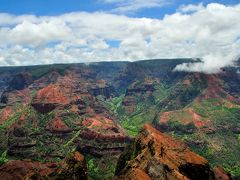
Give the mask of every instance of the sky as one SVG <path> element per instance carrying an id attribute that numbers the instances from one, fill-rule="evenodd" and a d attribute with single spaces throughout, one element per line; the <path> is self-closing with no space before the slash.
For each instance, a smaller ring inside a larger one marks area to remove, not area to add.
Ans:
<path id="1" fill-rule="evenodd" d="M 185 71 L 196 71 L 210 73 L 217 73 L 222 67 L 234 65 L 235 61 L 240 55 L 240 0 L 221 0 L 217 1 L 205 0 L 200 1 L 196 0 L 192 1 L 188 0 L 54 0 L 0 0 L 0 66 L 11 66 L 62 63 L 109 61 L 126 60 L 131 61 L 147 59 L 182 58 L 201 58 L 203 61 L 190 64 L 182 64 L 177 66 L 174 70 Z"/>

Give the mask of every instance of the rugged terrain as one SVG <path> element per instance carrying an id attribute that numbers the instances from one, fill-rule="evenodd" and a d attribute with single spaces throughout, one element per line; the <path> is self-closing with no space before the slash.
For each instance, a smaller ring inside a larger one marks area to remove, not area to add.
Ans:
<path id="1" fill-rule="evenodd" d="M 190 73 L 173 71 L 177 64 L 193 61 L 190 59 L 171 59 L 167 60 L 154 60 L 134 62 L 107 62 L 87 64 L 77 64 L 18 67 L 0 67 L 0 142 L 1 164 L 14 160 L 29 159 L 43 163 L 53 162 L 58 163 L 62 162 L 65 157 L 72 152 L 79 151 L 85 156 L 88 169 L 88 176 L 93 179 L 109 179 L 113 177 L 118 159 L 124 148 L 134 141 L 140 130 L 147 123 L 152 123 L 160 132 L 165 132 L 176 138 L 183 140 L 194 152 L 198 153 L 207 159 L 212 167 L 219 165 L 234 176 L 240 176 L 240 81 L 239 66 L 226 68 L 217 74 Z"/>
<path id="2" fill-rule="evenodd" d="M 196 180 L 209 179 L 217 179 L 221 177 L 220 179 L 231 179 L 221 168 L 215 168 L 213 171 L 210 167 L 207 160 L 189 150 L 189 148 L 180 141 L 176 140 L 169 136 L 154 129 L 151 125 L 147 124 L 136 139 L 123 153 L 119 159 L 116 170 L 116 174 L 115 179 L 122 179 L 124 180 L 129 179 L 134 179 L 157 180 L 161 179 L 178 180 L 183 180 L 192 179 Z"/>
<path id="3" fill-rule="evenodd" d="M 87 169 L 85 160 L 83 155 L 78 152 L 73 153 L 67 157 L 62 162 L 58 163 L 43 163 L 26 160 L 23 161 L 19 160 L 12 160 L 8 162 L 0 167 L 0 175 L 1 179 L 8 180 L 12 180 L 33 179 L 79 179 L 83 180 L 88 178 L 87 175 Z"/>

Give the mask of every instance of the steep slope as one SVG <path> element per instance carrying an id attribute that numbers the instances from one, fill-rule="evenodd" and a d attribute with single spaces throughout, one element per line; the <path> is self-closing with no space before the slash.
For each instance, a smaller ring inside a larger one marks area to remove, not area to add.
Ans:
<path id="1" fill-rule="evenodd" d="M 38 74 L 44 69 L 34 72 L 26 67 L 29 76 L 15 75 L 23 82 L 29 82 L 20 87 L 10 81 L 6 84 L 6 88 L 1 97 L 2 109 L 0 109 L 0 137 L 1 141 L 0 146 L 1 154 L 7 153 L 7 158 L 12 159 L 30 159 L 43 162 L 56 162 L 60 161 L 69 153 L 77 149 L 87 155 L 90 155 L 101 161 L 103 156 L 109 156 L 114 165 L 116 159 L 122 151 L 126 144 L 131 140 L 119 124 L 117 119 L 112 112 L 104 107 L 96 96 L 102 96 L 102 98 L 109 98 L 111 94 L 114 94 L 113 90 L 109 89 L 109 73 L 117 73 L 119 69 L 117 65 L 111 65 L 116 68 L 104 74 L 102 68 L 109 68 L 108 64 L 96 70 L 97 65 L 89 66 L 81 65 L 64 66 L 68 68 L 63 71 L 56 66 L 56 69 L 45 66 L 46 73 Z M 101 74 L 96 76 L 96 71 Z M 30 77 L 32 81 L 26 81 Z M 100 91 L 95 87 L 101 87 Z M 115 171 L 111 169 L 111 174 Z"/>
<path id="2" fill-rule="evenodd" d="M 219 164 L 226 170 L 230 172 L 235 176 L 240 174 L 239 136 L 240 104 L 240 91 L 239 87 L 240 81 L 240 75 L 237 68 L 226 68 L 220 73 L 211 75 L 200 73 L 185 73 L 179 75 L 170 68 L 165 75 L 156 73 L 148 71 L 148 65 L 143 63 L 145 66 L 137 73 L 140 78 L 129 85 L 124 96 L 112 99 L 107 106 L 114 110 L 121 121 L 122 126 L 126 129 L 131 136 L 136 136 L 145 123 L 152 123 L 157 126 L 160 130 L 171 134 L 185 141 L 195 152 L 199 153 L 210 161 L 211 166 Z M 146 85 L 151 87 L 150 90 L 146 88 Z M 160 70 L 162 66 L 155 66 Z M 170 77 L 171 81 L 166 77 Z"/>
<path id="3" fill-rule="evenodd" d="M 169 111 L 162 111 L 159 116 L 158 127 L 159 130 L 173 134 L 182 139 L 196 152 L 208 159 L 212 165 L 220 164 L 234 175 L 238 175 L 240 173 L 239 168 L 240 166 L 239 141 L 238 137 L 240 124 L 240 116 L 239 91 L 234 94 L 227 90 L 226 84 L 221 76 L 225 76 L 222 74 L 220 75 L 200 75 L 204 78 L 201 80 L 207 83 L 207 87 L 203 89 L 199 95 L 195 96 L 194 100 L 181 109 Z M 234 83 L 238 83 L 239 79 L 236 78 Z"/>
<path id="4" fill-rule="evenodd" d="M 226 170 L 234 175 L 240 175 L 239 155 L 240 100 L 240 80 L 239 67 L 232 67 L 224 68 L 220 73 L 211 75 L 199 73 L 173 72 L 176 65 L 185 62 L 191 62 L 191 59 L 170 59 L 166 60 L 154 60 L 134 62 L 107 62 L 84 64 L 67 64 L 21 67 L 0 67 L 0 147 L 0 163 L 4 163 L 9 159 L 30 159 L 43 162 L 59 162 L 69 153 L 78 150 L 85 154 L 90 177 L 94 179 L 110 179 L 113 175 L 118 157 L 126 146 L 135 138 L 145 123 L 152 123 L 159 129 L 185 141 L 194 151 L 199 153 L 210 161 L 210 165 L 221 165 Z"/>
<path id="5" fill-rule="evenodd" d="M 217 179 L 214 174 L 209 165 L 206 159 L 194 153 L 182 143 L 176 140 L 165 134 L 161 133 L 149 125 L 145 125 L 144 128 L 134 142 L 130 146 L 121 156 L 118 162 L 115 179 L 150 179 L 154 180 L 157 179 L 181 180 L 194 179 Z M 231 179 L 226 174 L 225 179 Z"/>

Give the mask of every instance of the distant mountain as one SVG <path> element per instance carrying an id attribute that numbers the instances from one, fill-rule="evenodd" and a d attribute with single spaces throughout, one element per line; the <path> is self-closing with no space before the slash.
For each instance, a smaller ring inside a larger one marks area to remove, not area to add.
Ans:
<path id="1" fill-rule="evenodd" d="M 65 64 L 19 67 L 0 67 L 0 151 L 2 155 L 0 161 L 3 165 L 7 160 L 20 159 L 29 159 L 43 163 L 62 161 L 68 154 L 78 150 L 85 156 L 90 178 L 97 179 L 109 179 L 113 177 L 119 156 L 123 151 L 134 139 L 145 124 L 150 123 L 161 132 L 165 132 L 176 138 L 180 138 L 194 151 L 206 158 L 212 166 L 220 165 L 234 176 L 240 176 L 240 136 L 240 78 L 239 67 L 232 67 L 224 68 L 221 73 L 215 74 L 190 73 L 172 71 L 179 64 L 193 61 L 190 59 L 167 59 L 132 62 L 104 62 L 85 64 Z"/>

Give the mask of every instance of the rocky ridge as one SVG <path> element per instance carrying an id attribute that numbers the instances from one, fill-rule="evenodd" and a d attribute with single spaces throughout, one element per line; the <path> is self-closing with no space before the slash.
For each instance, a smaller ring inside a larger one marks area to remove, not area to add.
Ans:
<path id="1" fill-rule="evenodd" d="M 43 162 L 61 161 L 68 153 L 77 149 L 86 155 L 90 176 L 94 179 L 96 174 L 101 174 L 101 178 L 109 179 L 114 171 L 115 161 L 124 149 L 133 139 L 145 123 L 152 123 L 160 130 L 180 138 L 191 147 L 193 151 L 200 154 L 210 161 L 211 165 L 220 165 L 234 176 L 239 176 L 239 142 L 240 108 L 239 104 L 240 90 L 240 81 L 239 68 L 225 68 L 220 73 L 211 75 L 199 73 L 189 73 L 172 71 L 175 66 L 180 63 L 191 61 L 187 59 L 175 59 L 171 60 L 158 60 L 135 62 L 108 62 L 86 64 L 52 65 L 45 66 L 0 68 L 0 153 L 10 159 L 30 159 Z M 111 172 L 107 176 L 103 177 L 107 172 Z M 101 171 L 101 167 L 108 167 Z M 219 175 L 223 171 L 218 169 Z M 114 160 L 110 159 L 114 156 Z"/>
<path id="2" fill-rule="evenodd" d="M 180 141 L 176 140 L 169 136 L 158 131 L 151 126 L 147 124 L 136 139 L 135 142 L 130 145 L 120 157 L 118 163 L 116 170 L 116 175 L 115 179 L 125 179 L 123 180 L 132 179 L 138 180 L 143 179 L 150 179 L 155 180 L 159 179 L 166 180 L 177 180 L 175 179 L 183 180 L 192 179 L 196 180 L 209 179 L 218 179 L 218 176 L 215 176 L 213 170 L 211 170 L 210 166 L 207 160 L 193 152 L 184 144 Z M 220 178 L 229 179 L 231 178 L 223 171 L 215 169 L 218 174 L 222 174 Z"/>

